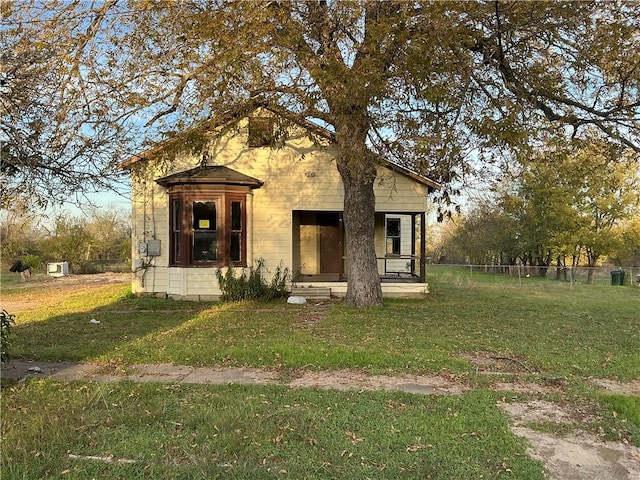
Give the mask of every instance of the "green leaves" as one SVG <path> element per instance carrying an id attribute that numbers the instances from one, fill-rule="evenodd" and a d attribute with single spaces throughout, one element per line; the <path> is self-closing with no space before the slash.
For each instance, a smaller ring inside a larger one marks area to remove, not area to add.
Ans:
<path id="1" fill-rule="evenodd" d="M 10 340 L 9 336 L 13 327 L 15 323 L 15 315 L 10 314 L 5 310 L 0 311 L 0 343 L 1 347 L 0 352 L 0 363 L 4 364 L 9 362 L 10 358 Z"/>

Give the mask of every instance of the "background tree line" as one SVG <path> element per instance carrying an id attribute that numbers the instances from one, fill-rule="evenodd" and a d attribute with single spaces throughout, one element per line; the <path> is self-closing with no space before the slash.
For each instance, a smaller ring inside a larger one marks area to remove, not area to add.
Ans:
<path id="1" fill-rule="evenodd" d="M 131 248 L 131 231 L 129 213 L 115 208 L 106 209 L 93 209 L 84 215 L 73 215 L 67 212 L 58 214 L 36 223 L 31 216 L 21 215 L 7 211 L 3 212 L 2 227 L 0 231 L 0 257 L 5 268 L 17 260 L 30 265 L 36 270 L 42 268 L 49 262 L 68 262 L 72 273 L 96 273 L 100 269 L 99 263 L 112 263 L 126 266 L 130 264 Z"/>
<path id="2" fill-rule="evenodd" d="M 533 267 L 533 273 L 544 277 L 551 266 L 556 266 L 556 277 L 566 279 L 569 270 L 578 266 L 596 267 L 605 259 L 618 266 L 640 266 L 640 170 L 636 153 L 592 137 L 568 145 L 548 144 L 536 151 L 521 152 L 516 164 L 493 185 L 487 195 L 475 202 L 468 212 L 457 217 L 441 231 L 432 254 L 432 260 L 441 263 L 466 263 L 482 265 L 523 265 Z M 589 269 L 588 282 L 592 281 L 593 269 Z"/>

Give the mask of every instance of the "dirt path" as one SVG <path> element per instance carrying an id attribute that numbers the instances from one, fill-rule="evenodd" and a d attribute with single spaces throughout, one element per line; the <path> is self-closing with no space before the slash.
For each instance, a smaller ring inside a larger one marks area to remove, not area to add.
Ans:
<path id="1" fill-rule="evenodd" d="M 44 305 L 54 304 L 60 301 L 60 294 L 66 292 L 76 294 L 83 293 L 90 295 L 93 290 L 112 284 L 122 284 L 131 282 L 131 273 L 102 273 L 86 275 L 69 275 L 62 277 L 53 277 L 42 274 L 34 275 L 30 278 L 5 289 L 12 291 L 9 295 L 0 292 L 0 300 L 1 308 L 11 313 L 30 311 L 39 308 Z M 16 289 L 21 293 L 15 294 Z M 46 287 L 40 290 L 41 285 Z"/>
<path id="2" fill-rule="evenodd" d="M 528 428 L 525 424 L 550 422 L 558 425 L 580 423 L 589 419 L 564 406 L 550 402 L 534 400 L 526 403 L 502 403 L 498 406 L 509 415 L 513 422 L 512 431 L 517 435 L 527 440 L 532 446 L 527 450 L 531 457 L 542 462 L 548 470 L 550 479 L 563 480 L 571 479 L 626 480 L 640 480 L 640 448 L 621 442 L 605 442 L 594 435 L 581 430 L 576 430 L 561 437 Z"/>

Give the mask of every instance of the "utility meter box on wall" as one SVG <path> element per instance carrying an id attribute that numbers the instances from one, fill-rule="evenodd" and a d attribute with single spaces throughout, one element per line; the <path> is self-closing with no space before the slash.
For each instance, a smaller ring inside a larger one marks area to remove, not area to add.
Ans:
<path id="1" fill-rule="evenodd" d="M 143 256 L 160 256 L 161 252 L 161 241 L 156 239 L 152 239 L 145 242 L 140 242 L 138 245 L 138 253 Z"/>

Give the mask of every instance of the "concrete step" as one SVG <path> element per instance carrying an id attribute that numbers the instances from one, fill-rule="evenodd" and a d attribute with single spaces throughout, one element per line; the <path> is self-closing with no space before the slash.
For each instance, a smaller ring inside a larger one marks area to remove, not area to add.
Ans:
<path id="1" fill-rule="evenodd" d="M 330 287 L 292 287 L 291 295 L 303 297 L 308 300 L 327 300 L 331 298 L 331 291 Z"/>

